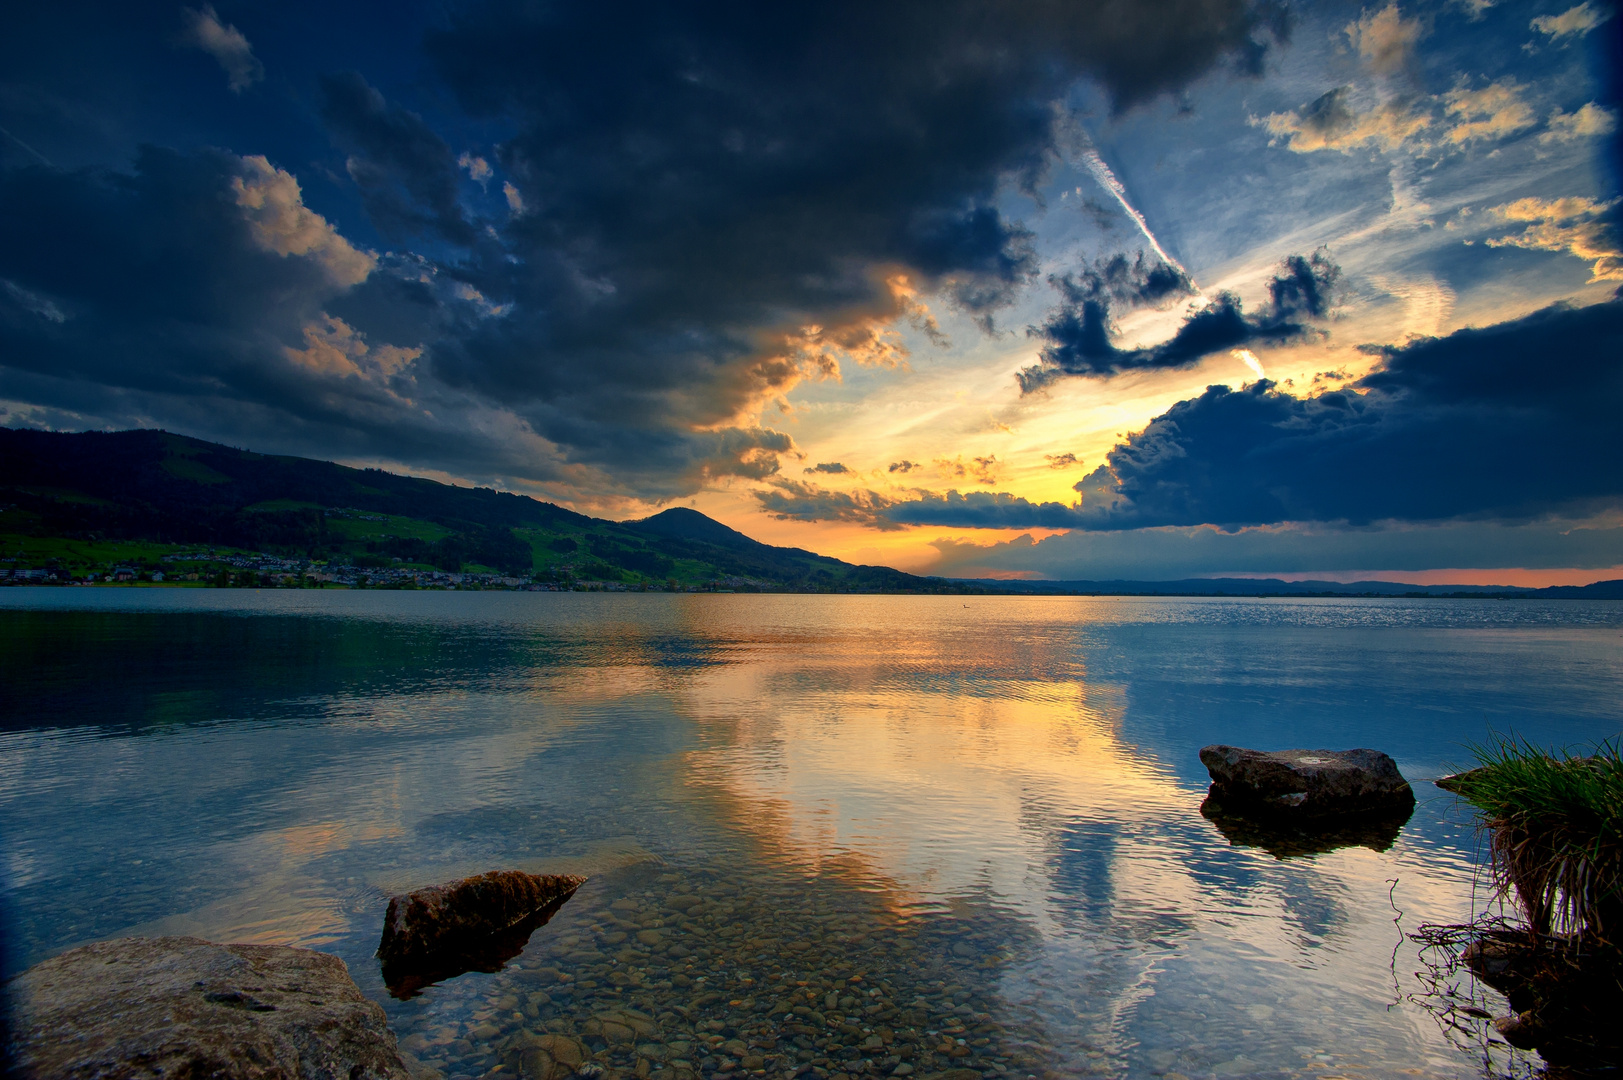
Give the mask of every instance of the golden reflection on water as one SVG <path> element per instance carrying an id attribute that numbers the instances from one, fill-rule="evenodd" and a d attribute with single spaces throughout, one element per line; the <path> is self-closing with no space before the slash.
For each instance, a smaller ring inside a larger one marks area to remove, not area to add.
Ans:
<path id="1" fill-rule="evenodd" d="M 1388 705 L 1422 731 L 1497 665 L 1494 631 L 1426 630 L 1452 651 L 1402 672 L 1360 636 L 1381 607 L 1301 605 L 1314 631 L 1270 631 L 1218 604 L 940 597 L 625 597 L 361 598 L 343 604 L 446 606 L 462 621 L 422 632 L 410 620 L 277 629 L 303 655 L 379 656 L 320 685 L 241 705 L 222 688 L 156 687 L 139 734 L 87 737 L 30 727 L 0 735 L 0 799 L 11 824 L 25 805 L 36 823 L 7 852 L 10 885 L 37 897 L 30 949 L 54 951 L 85 940 L 87 920 L 51 919 L 51 883 L 72 881 L 71 843 L 105 828 L 98 815 L 122 812 L 131 866 L 163 856 L 174 868 L 150 877 L 140 918 L 106 917 L 102 933 L 189 933 L 219 939 L 333 947 L 363 977 L 387 895 L 501 866 L 597 878 L 549 932 L 589 923 L 644 863 L 679 883 L 696 870 L 770 884 L 798 874 L 896 924 L 1003 926 L 1008 939 L 962 961 L 994 982 L 1006 1009 L 1047 1030 L 1079 1069 L 1161 1075 L 1190 1060 L 1218 1074 L 1287 1069 L 1469 1075 L 1424 1013 L 1403 1001 L 1418 961 L 1401 930 L 1462 917 L 1477 902 L 1469 845 L 1450 838 L 1429 802 L 1388 852 L 1354 848 L 1281 861 L 1256 848 L 1234 847 L 1197 812 L 1204 790 L 1183 758 L 1248 716 L 1258 686 L 1285 702 L 1292 724 L 1255 728 L 1276 744 L 1349 744 L 1363 735 L 1315 717 L 1378 673 L 1395 680 Z M 1566 646 L 1523 637 L 1516 661 L 1557 670 Z M 1233 656 L 1259 644 L 1278 653 L 1236 670 Z M 84 907 L 112 904 L 104 886 L 80 885 Z M 1584 646 L 1603 663 L 1618 647 L 1591 634 Z M 1155 682 L 1200 687 L 1171 704 Z M 279 671 L 257 676 L 277 693 Z M 153 627 L 129 615 L 131 635 Z"/>
<path id="2" fill-rule="evenodd" d="M 1120 695 L 1081 684 L 1012 684 L 1007 698 L 855 690 L 820 694 L 808 702 L 773 693 L 771 684 L 784 673 L 750 668 L 709 672 L 694 680 L 683 695 L 684 706 L 700 719 L 709 745 L 688 755 L 693 776 L 726 792 L 730 822 L 785 858 L 815 866 L 828 859 L 857 856 L 879 876 L 920 897 L 983 889 L 1012 898 L 1024 891 L 1028 868 L 1041 857 L 1051 819 L 1130 814 L 1138 818 L 1157 815 L 1189 801 L 1161 771 L 1130 754 L 1111 734 Z M 746 702 L 771 701 L 771 715 L 727 716 Z"/>
<path id="3" fill-rule="evenodd" d="M 1164 765 L 1119 737 L 1129 689 L 1068 665 L 1064 681 L 1000 678 L 964 685 L 977 671 L 1056 666 L 1011 634 L 988 633 L 980 622 L 956 615 L 927 635 L 890 642 L 881 654 L 859 633 L 755 649 L 745 663 L 707 670 L 682 683 L 680 707 L 698 723 L 704 743 L 685 756 L 689 776 L 714 794 L 713 812 L 757 843 L 763 857 L 881 891 L 897 915 L 948 911 L 956 897 L 982 897 L 1017 912 L 1044 936 L 1045 954 L 1005 978 L 1005 993 L 1042 1012 L 1090 976 L 1101 1007 L 1069 1017 L 1086 1043 L 1122 1061 L 1136 1043 L 1134 1011 L 1160 991 L 1170 965 L 1207 985 L 1170 989 L 1198 999 L 1276 1062 L 1281 1049 L 1263 1032 L 1291 1013 L 1297 1033 L 1289 1057 L 1328 1049 L 1314 1017 L 1356 1017 L 1383 1036 L 1336 1050 L 1338 1064 L 1391 1069 L 1402 1058 L 1448 1073 L 1459 1059 L 1438 1050 L 1431 1019 L 1416 1009 L 1398 1009 L 1415 954 L 1394 921 L 1400 903 L 1408 928 L 1471 910 L 1473 879 L 1464 861 L 1402 846 L 1384 853 L 1357 847 L 1282 863 L 1255 849 L 1233 849 L 1197 812 L 1204 791 L 1180 784 Z M 1056 880 L 1056 838 L 1068 832 L 1105 837 L 1109 845 L 1084 869 L 1088 912 Z M 1197 870 L 1214 862 L 1239 864 L 1253 880 L 1235 891 Z M 954 633 L 980 638 L 971 650 Z M 951 677 L 931 687 L 931 674 Z"/>

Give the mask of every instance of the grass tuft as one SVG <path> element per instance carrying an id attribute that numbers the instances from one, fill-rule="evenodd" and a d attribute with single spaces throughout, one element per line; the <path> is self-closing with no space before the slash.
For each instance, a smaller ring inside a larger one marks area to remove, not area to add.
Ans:
<path id="1" fill-rule="evenodd" d="M 1600 945 L 1623 941 L 1623 747 L 1609 739 L 1584 757 L 1547 751 L 1512 736 L 1470 747 L 1478 766 L 1438 784 L 1474 805 L 1490 835 L 1490 856 L 1495 885 L 1503 896 L 1513 897 L 1534 932 L 1566 935 Z"/>

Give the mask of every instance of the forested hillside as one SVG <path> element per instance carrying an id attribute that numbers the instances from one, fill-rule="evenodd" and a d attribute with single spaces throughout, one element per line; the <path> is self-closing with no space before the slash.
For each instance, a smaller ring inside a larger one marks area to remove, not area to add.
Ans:
<path id="1" fill-rule="evenodd" d="M 728 582 L 731 586 L 810 590 L 934 591 L 964 587 L 880 567 L 857 566 L 799 549 L 765 546 L 689 508 L 671 509 L 640 522 L 617 522 L 594 518 L 530 497 L 300 458 L 259 454 L 159 431 L 60 433 L 0 428 L 0 544 L 11 559 L 32 562 L 95 562 L 97 550 L 119 551 L 121 560 L 140 561 L 143 544 L 151 560 L 180 547 L 204 545 L 366 566 L 421 566 L 450 571 L 485 569 L 555 581 L 586 580 L 644 584 Z"/>

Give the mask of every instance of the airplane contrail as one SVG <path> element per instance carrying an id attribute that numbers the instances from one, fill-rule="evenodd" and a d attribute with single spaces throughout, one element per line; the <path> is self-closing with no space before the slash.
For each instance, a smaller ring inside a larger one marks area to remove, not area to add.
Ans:
<path id="1" fill-rule="evenodd" d="M 1130 216 L 1152 248 L 1162 261 L 1180 271 L 1193 287 L 1200 300 L 1208 304 L 1210 300 L 1184 267 L 1161 246 L 1149 228 L 1145 219 L 1128 200 L 1124 187 L 1098 153 L 1091 147 L 1083 152 L 1082 159 L 1085 166 L 1098 183 L 1114 197 L 1126 214 Z M 1231 350 L 1231 356 L 1242 363 L 1261 379 L 1266 377 L 1265 371 L 1258 357 L 1250 349 L 1239 348 Z"/>
<path id="2" fill-rule="evenodd" d="M 3 134 L 36 158 L 42 163 L 50 167 L 54 167 L 51 161 L 38 151 L 3 127 L 0 127 L 0 134 Z"/>
<path id="3" fill-rule="evenodd" d="M 1266 373 L 1260 361 L 1251 350 L 1243 348 L 1231 350 L 1231 356 L 1243 363 L 1260 378 L 1266 378 Z"/>
<path id="4" fill-rule="evenodd" d="M 1185 268 L 1162 247 L 1151 231 L 1144 217 L 1129 201 L 1124 187 L 1095 149 L 1088 147 L 1082 154 L 1083 163 L 1095 180 L 1110 193 L 1135 223 L 1158 257 L 1184 274 L 1195 288 L 1198 295 L 1205 299 L 1205 295 Z"/>

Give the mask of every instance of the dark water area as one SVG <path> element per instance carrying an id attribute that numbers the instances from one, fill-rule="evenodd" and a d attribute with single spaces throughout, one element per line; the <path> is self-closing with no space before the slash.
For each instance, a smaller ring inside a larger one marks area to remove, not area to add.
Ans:
<path id="1" fill-rule="evenodd" d="M 1598 601 L 734 596 L 75 589 L 0 590 L 0 893 L 13 969 L 93 939 L 160 932 L 311 947 L 340 954 L 365 992 L 383 1004 L 422 1077 L 542 1076 L 591 1060 L 623 1077 L 822 1076 L 1479 1076 L 1483 1045 L 1444 1031 L 1420 1002 L 1422 959 L 1402 933 L 1428 921 L 1459 922 L 1486 905 L 1476 834 L 1452 798 L 1419 781 L 1417 813 L 1385 851 L 1361 845 L 1283 859 L 1202 817 L 1201 745 L 1386 749 L 1410 778 L 1435 777 L 1468 760 L 1467 744 L 1510 731 L 1544 744 L 1586 746 L 1623 728 L 1623 603 Z M 586 874 L 591 879 L 501 972 L 462 974 L 403 1002 L 386 994 L 374 955 L 389 894 L 490 869 Z M 1537 1065 L 1492 1050 L 1491 1069 Z"/>

